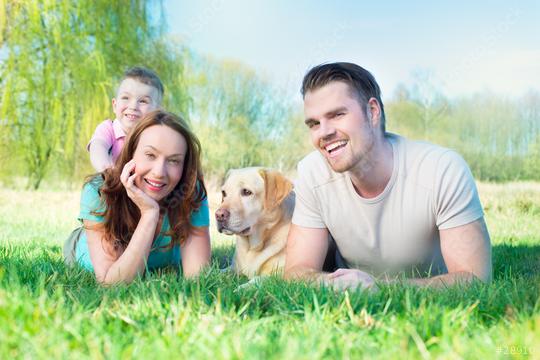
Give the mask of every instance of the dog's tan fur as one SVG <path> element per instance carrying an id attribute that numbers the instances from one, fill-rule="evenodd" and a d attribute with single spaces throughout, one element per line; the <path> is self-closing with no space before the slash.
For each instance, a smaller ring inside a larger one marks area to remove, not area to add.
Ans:
<path id="1" fill-rule="evenodd" d="M 292 183 L 280 173 L 274 170 L 258 168 L 231 169 L 228 174 L 222 188 L 223 201 L 216 214 L 222 211 L 226 211 L 231 215 L 227 222 L 218 222 L 218 231 L 236 235 L 236 251 L 234 265 L 234 269 L 237 273 L 252 277 L 258 275 L 268 275 L 272 273 L 282 271 L 285 263 L 285 247 L 295 201 Z"/>

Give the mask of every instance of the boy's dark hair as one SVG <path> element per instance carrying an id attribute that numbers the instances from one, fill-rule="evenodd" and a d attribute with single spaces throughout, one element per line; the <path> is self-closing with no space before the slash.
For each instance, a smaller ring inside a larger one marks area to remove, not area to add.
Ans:
<path id="1" fill-rule="evenodd" d="M 121 81 L 129 78 L 134 79 L 144 84 L 149 85 L 153 87 L 158 90 L 158 95 L 159 97 L 158 102 L 161 103 L 164 93 L 164 87 L 160 79 L 155 72 L 150 69 L 143 67 L 136 66 L 127 69 L 124 73 L 123 77 Z"/>
<path id="2" fill-rule="evenodd" d="M 371 73 L 365 69 L 353 63 L 341 62 L 323 64 L 313 67 L 304 77 L 302 84 L 301 93 L 304 99 L 307 92 L 318 89 L 334 81 L 339 81 L 347 84 L 352 94 L 356 96 L 365 113 L 366 106 L 370 98 L 375 98 L 379 103 L 381 110 L 381 128 L 384 134 L 386 132 L 385 125 L 385 119 L 384 106 L 381 97 L 381 92 L 379 86 Z"/>

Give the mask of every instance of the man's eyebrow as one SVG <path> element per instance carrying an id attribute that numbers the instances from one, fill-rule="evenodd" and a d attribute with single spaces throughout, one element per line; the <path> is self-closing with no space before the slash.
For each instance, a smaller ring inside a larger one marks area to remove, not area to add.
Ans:
<path id="1" fill-rule="evenodd" d="M 151 145 L 144 145 L 144 147 L 148 147 L 152 149 L 157 152 L 161 152 L 158 149 Z M 175 153 L 177 154 L 172 154 L 167 157 L 170 157 L 181 156 L 184 154 L 180 153 Z"/>
<path id="2" fill-rule="evenodd" d="M 341 106 L 337 108 L 336 108 L 325 113 L 325 117 L 330 117 L 336 114 L 337 113 L 341 112 L 346 111 L 348 110 L 346 106 Z"/>
<path id="3" fill-rule="evenodd" d="M 346 106 L 340 106 L 325 113 L 324 116 L 325 117 L 327 118 L 332 117 L 336 114 L 340 112 L 343 112 L 348 110 Z M 305 124 L 309 124 L 314 122 L 318 122 L 318 120 L 312 118 L 308 118 L 304 120 L 304 121 Z"/>

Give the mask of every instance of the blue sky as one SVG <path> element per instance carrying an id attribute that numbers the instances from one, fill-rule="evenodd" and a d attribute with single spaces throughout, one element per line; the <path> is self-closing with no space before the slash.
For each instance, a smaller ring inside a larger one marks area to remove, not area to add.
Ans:
<path id="1" fill-rule="evenodd" d="M 485 90 L 509 96 L 520 96 L 531 88 L 540 90 L 540 1 L 516 1 L 514 5 L 507 1 L 449 1 L 443 4 L 427 1 L 392 1 L 380 2 L 348 1 L 276 1 L 217 0 L 183 1 L 164 0 L 170 36 L 178 38 L 198 52 L 220 58 L 238 60 L 254 68 L 263 76 L 297 96 L 303 74 L 312 66 L 323 62 L 338 61 L 354 62 L 372 71 L 380 84 L 384 95 L 391 96 L 398 83 L 412 84 L 419 77 L 428 78 L 431 84 L 451 97 L 471 94 Z"/>

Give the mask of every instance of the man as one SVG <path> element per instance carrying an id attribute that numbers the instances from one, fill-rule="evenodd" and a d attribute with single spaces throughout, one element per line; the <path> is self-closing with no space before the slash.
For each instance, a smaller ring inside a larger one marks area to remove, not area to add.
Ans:
<path id="1" fill-rule="evenodd" d="M 386 132 L 384 108 L 379 87 L 371 73 L 357 65 L 349 63 L 334 63 L 320 65 L 310 70 L 303 79 L 302 89 L 306 124 L 316 151 L 306 156 L 298 165 L 298 177 L 295 185 L 296 205 L 288 238 L 285 277 L 320 280 L 337 288 L 359 287 L 370 288 L 378 281 L 395 281 L 398 274 L 413 274 L 404 280 L 410 284 L 440 286 L 478 279 L 488 283 L 491 279 L 491 245 L 476 187 L 468 166 L 456 152 L 427 143 L 414 141 Z M 333 238 L 341 257 L 340 268 L 332 273 L 323 273 L 322 269 L 329 246 L 329 235 Z"/>

